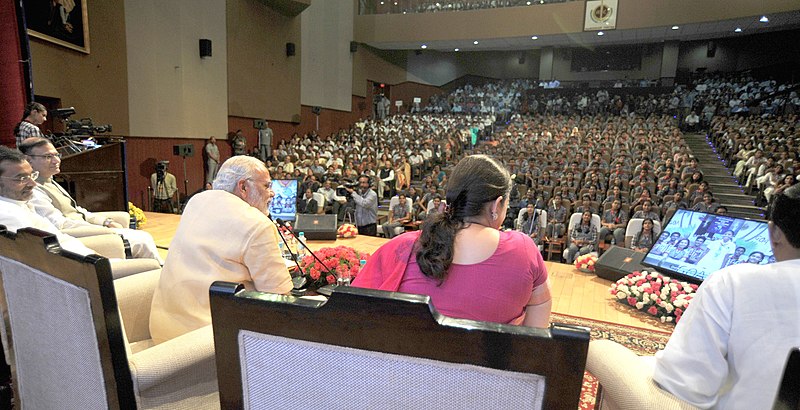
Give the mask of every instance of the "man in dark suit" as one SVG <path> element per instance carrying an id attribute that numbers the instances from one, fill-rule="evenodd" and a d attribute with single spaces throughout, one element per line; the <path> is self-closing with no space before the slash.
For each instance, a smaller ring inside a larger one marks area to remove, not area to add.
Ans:
<path id="1" fill-rule="evenodd" d="M 318 212 L 318 208 L 319 204 L 317 202 L 313 197 L 312 189 L 306 189 L 304 194 L 303 199 L 298 207 L 298 213 L 307 214 L 315 214 Z"/>

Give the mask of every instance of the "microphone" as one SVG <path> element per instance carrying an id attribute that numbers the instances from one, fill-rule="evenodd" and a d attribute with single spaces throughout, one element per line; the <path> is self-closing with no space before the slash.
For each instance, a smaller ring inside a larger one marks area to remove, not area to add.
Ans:
<path id="1" fill-rule="evenodd" d="M 334 269 L 332 270 L 327 267 L 322 261 L 303 241 L 297 240 L 318 263 L 325 269 L 326 273 L 333 276 L 338 280 L 339 276 Z M 281 227 L 288 228 L 285 222 L 280 218 L 276 218 L 274 222 Z M 292 230 L 288 230 L 290 231 L 292 236 L 296 238 L 295 234 Z M 303 279 L 303 284 L 305 284 L 305 277 L 301 276 L 299 277 Z M 300 267 L 299 262 L 297 267 Z M 295 260 L 296 264 L 297 262 L 296 258 Z M 317 292 L 325 294 L 321 292 Z"/>
<path id="2" fill-rule="evenodd" d="M 288 243 L 282 234 L 278 233 L 284 243 L 292 258 L 298 268 L 301 272 L 299 276 L 292 277 L 293 289 L 300 289 L 306 285 L 307 280 L 302 274 L 302 270 L 296 256 L 289 247 Z M 280 219 L 277 220 L 282 223 L 280 225 L 268 214 L 268 218 L 279 228 L 284 225 L 282 220 Z"/>

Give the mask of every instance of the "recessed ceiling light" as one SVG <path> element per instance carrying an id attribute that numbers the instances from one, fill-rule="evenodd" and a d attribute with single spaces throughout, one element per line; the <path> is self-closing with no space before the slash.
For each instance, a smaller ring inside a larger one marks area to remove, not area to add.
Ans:
<path id="1" fill-rule="evenodd" d="M 386 3 L 383 1 L 381 1 L 380 4 L 383 5 Z"/>
<path id="2" fill-rule="evenodd" d="M 422 44 L 421 47 L 423 49 L 427 49 L 428 46 L 426 44 Z"/>
<path id="3" fill-rule="evenodd" d="M 678 30 L 679 28 L 679 26 L 675 25 L 670 28 L 673 30 Z"/>
<path id="4" fill-rule="evenodd" d="M 457 52 L 461 50 L 459 48 L 455 48 L 454 51 Z"/>
<path id="5" fill-rule="evenodd" d="M 539 37 L 537 36 L 532 36 L 531 39 L 534 40 L 538 40 Z"/>
<path id="6" fill-rule="evenodd" d="M 739 27 L 738 27 L 733 31 L 736 33 L 741 33 L 743 30 Z"/>
<path id="7" fill-rule="evenodd" d="M 762 23 L 768 23 L 769 21 L 768 17 L 767 16 L 763 16 L 758 20 Z"/>
<path id="8" fill-rule="evenodd" d="M 598 31 L 600 32 L 597 32 L 598 37 L 599 36 L 603 36 L 605 33 L 602 31 Z"/>
<path id="9" fill-rule="evenodd" d="M 526 4 L 526 5 L 530 6 L 531 5 L 531 1 L 527 1 Z"/>
<path id="10" fill-rule="evenodd" d="M 396 1 L 393 3 L 396 7 L 398 4 L 398 2 Z"/>
<path id="11" fill-rule="evenodd" d="M 474 41 L 473 42 L 474 45 L 478 45 L 479 43 L 480 42 L 476 40 Z"/>
<path id="12" fill-rule="evenodd" d="M 544 0 L 540 0 L 540 4 L 544 4 L 546 2 Z"/>

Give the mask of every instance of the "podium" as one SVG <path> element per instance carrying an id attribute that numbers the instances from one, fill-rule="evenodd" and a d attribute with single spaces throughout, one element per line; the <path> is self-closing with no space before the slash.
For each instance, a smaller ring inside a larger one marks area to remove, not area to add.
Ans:
<path id="1" fill-rule="evenodd" d="M 127 170 L 125 158 L 125 146 L 123 142 L 112 142 L 97 148 L 63 156 L 61 164 L 61 173 L 55 176 L 54 180 L 67 190 L 79 205 L 92 212 L 105 211 L 127 211 L 128 196 L 127 179 Z"/>

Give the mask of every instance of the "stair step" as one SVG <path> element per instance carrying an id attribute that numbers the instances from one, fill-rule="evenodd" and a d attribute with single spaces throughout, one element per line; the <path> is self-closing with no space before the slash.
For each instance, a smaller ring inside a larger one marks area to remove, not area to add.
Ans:
<path id="1" fill-rule="evenodd" d="M 743 218 L 759 220 L 762 220 L 766 218 L 762 211 L 762 213 L 745 212 L 733 210 L 729 209 L 728 215 Z"/>

